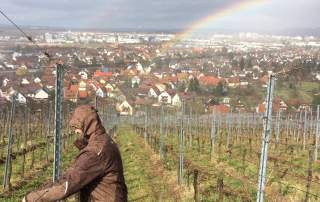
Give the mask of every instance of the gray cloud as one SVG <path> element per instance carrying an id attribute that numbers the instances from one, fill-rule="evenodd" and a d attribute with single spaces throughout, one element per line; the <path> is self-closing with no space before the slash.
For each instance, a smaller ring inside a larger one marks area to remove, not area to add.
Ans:
<path id="1" fill-rule="evenodd" d="M 188 27 L 192 23 L 208 15 L 232 4 L 243 0 L 93 0 L 56 0 L 52 1 L 36 0 L 1 0 L 1 8 L 18 23 L 22 25 L 33 25 L 56 26 L 75 28 L 134 28 L 138 27 L 163 29 L 182 28 Z M 269 0 L 267 3 L 252 7 L 245 8 L 241 11 L 230 14 L 208 25 L 211 28 L 219 29 L 222 28 L 249 29 L 277 29 L 285 27 L 291 28 L 308 27 L 320 27 L 317 20 L 320 16 L 320 0 Z M 0 24 L 7 23 L 0 17 Z"/>

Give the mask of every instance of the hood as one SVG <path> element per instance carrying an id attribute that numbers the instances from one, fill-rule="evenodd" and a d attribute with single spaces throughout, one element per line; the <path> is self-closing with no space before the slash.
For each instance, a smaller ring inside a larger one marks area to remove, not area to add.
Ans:
<path id="1" fill-rule="evenodd" d="M 97 111 L 93 106 L 87 105 L 83 105 L 78 107 L 77 107 L 72 115 L 71 119 L 69 123 L 70 127 L 75 128 L 81 129 L 83 132 L 83 136 L 79 139 L 85 140 L 85 142 L 93 140 L 97 136 L 102 135 L 100 134 L 105 134 L 105 130 L 97 113 Z M 82 148 L 79 149 L 81 149 L 84 147 L 82 146 L 81 145 Z"/>

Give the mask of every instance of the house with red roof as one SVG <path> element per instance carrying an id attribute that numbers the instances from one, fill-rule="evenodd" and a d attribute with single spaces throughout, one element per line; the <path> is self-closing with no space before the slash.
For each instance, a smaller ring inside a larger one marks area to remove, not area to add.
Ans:
<path id="1" fill-rule="evenodd" d="M 86 90 L 79 90 L 78 95 L 78 96 L 80 99 L 84 99 L 88 97 L 88 91 Z"/>
<path id="2" fill-rule="evenodd" d="M 176 76 L 167 76 L 163 78 L 162 78 L 160 82 L 163 83 L 175 83 L 173 84 L 177 83 L 178 79 Z"/>
<path id="3" fill-rule="evenodd" d="M 78 98 L 78 85 L 76 84 L 72 84 L 74 85 L 70 85 L 69 88 L 64 88 L 63 91 L 63 96 L 65 100 L 69 100 L 73 102 L 77 102 Z"/>
<path id="4" fill-rule="evenodd" d="M 218 78 L 213 76 L 202 76 L 197 80 L 199 80 L 199 84 L 203 86 L 217 86 L 221 80 L 221 79 Z"/>
<path id="5" fill-rule="evenodd" d="M 230 107 L 224 104 L 219 104 L 217 105 L 209 106 L 207 110 L 206 111 L 210 113 L 214 112 L 215 113 L 229 113 L 230 111 Z"/>
<path id="6" fill-rule="evenodd" d="M 307 103 L 307 102 L 300 98 L 301 99 L 297 98 L 291 98 L 290 100 L 289 98 L 287 102 L 289 106 L 294 108 L 295 109 L 297 110 L 295 111 L 310 111 L 311 109 L 311 103 Z"/>
<path id="7" fill-rule="evenodd" d="M 99 70 L 96 70 L 94 73 L 93 77 L 95 78 L 102 79 L 106 80 L 112 76 L 112 72 L 103 72 Z"/>
<path id="8" fill-rule="evenodd" d="M 272 108 L 272 112 L 285 111 L 288 109 L 288 105 L 280 98 L 274 98 L 273 101 Z M 258 104 L 258 106 L 256 108 L 256 112 L 259 113 L 264 113 L 265 111 L 265 106 L 266 102 L 265 101 L 263 102 Z"/>

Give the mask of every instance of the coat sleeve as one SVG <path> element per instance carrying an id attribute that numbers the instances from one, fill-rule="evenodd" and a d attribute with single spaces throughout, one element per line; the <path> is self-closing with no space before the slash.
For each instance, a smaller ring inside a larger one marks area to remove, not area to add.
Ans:
<path id="1" fill-rule="evenodd" d="M 86 151 L 79 155 L 72 166 L 64 173 L 62 178 L 59 183 L 47 189 L 33 192 L 29 193 L 26 198 L 28 202 L 37 200 L 38 201 L 54 201 L 63 199 L 77 192 L 82 188 L 98 177 L 103 176 L 104 172 L 104 162 L 102 161 L 102 157 L 95 153 L 90 151 Z"/>

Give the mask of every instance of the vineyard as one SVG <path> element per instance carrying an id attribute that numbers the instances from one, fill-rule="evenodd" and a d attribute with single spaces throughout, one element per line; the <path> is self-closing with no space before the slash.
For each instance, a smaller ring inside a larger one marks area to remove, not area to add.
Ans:
<path id="1" fill-rule="evenodd" d="M 129 201 L 256 201 L 258 187 L 264 117 L 262 114 L 233 112 L 224 114 L 215 113 L 209 114 L 198 114 L 192 111 L 192 106 L 185 103 L 181 109 L 166 106 L 142 108 L 132 116 L 118 116 L 111 104 L 100 100 L 97 104 L 102 121 L 109 132 L 119 145 L 124 163 L 126 182 L 129 189 Z M 28 192 L 52 180 L 54 152 L 54 108 L 51 102 L 28 105 L 17 105 L 12 111 L 12 105 L 1 106 L 0 113 L 1 148 L 0 153 L 1 174 L 0 179 L 3 186 L 1 193 L 1 201 L 19 201 Z M 319 116 L 319 107 L 314 111 L 302 111 L 295 113 L 273 113 L 266 170 L 264 193 L 264 200 L 269 201 L 320 201 L 320 166 L 318 158 Z M 68 125 L 70 112 L 77 106 L 73 103 L 62 103 L 61 162 L 62 171 L 77 153 L 76 149 L 72 145 L 74 138 L 71 134 Z"/>
<path id="2" fill-rule="evenodd" d="M 175 171 L 178 184 L 186 186 L 194 191 L 194 201 L 201 201 L 251 201 L 255 200 L 257 190 L 259 163 L 261 148 L 262 120 L 264 116 L 257 114 L 243 114 L 239 113 L 204 115 L 195 115 L 190 111 L 188 116 L 184 112 L 174 113 L 163 109 L 153 114 L 146 112 L 144 117 L 136 118 L 132 120 L 133 131 L 158 154 L 166 170 Z M 320 166 L 317 160 L 316 139 L 316 132 L 319 122 L 319 111 L 317 116 L 313 116 L 311 112 L 302 112 L 298 114 L 290 114 L 282 115 L 278 113 L 273 119 L 273 129 L 270 137 L 265 192 L 265 200 L 270 201 L 320 201 Z"/>

